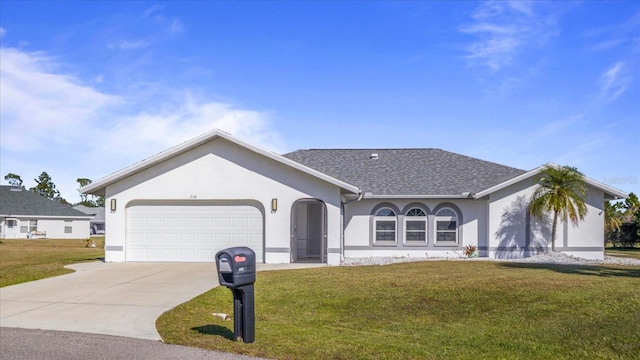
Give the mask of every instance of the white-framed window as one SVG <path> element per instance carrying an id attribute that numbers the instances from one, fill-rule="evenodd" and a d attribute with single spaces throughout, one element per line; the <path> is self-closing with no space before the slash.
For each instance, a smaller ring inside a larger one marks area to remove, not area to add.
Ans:
<path id="1" fill-rule="evenodd" d="M 436 213 L 435 221 L 436 233 L 436 243 L 458 243 L 458 221 L 456 212 L 449 208 L 443 208 Z"/>
<path id="2" fill-rule="evenodd" d="M 21 220 L 20 232 L 23 233 L 30 233 L 37 232 L 37 219 L 30 219 L 28 220 Z"/>
<path id="3" fill-rule="evenodd" d="M 396 236 L 397 220 L 395 211 L 389 208 L 382 208 L 375 213 L 374 219 L 374 223 L 375 237 L 374 242 L 381 243 L 396 243 Z"/>
<path id="4" fill-rule="evenodd" d="M 72 222 L 72 220 L 65 220 L 64 232 L 65 234 L 69 234 L 73 233 Z"/>
<path id="5" fill-rule="evenodd" d="M 427 243 L 427 218 L 426 214 L 422 209 L 418 208 L 411 208 L 406 214 L 404 219 L 405 237 L 405 242 L 416 242 Z"/>

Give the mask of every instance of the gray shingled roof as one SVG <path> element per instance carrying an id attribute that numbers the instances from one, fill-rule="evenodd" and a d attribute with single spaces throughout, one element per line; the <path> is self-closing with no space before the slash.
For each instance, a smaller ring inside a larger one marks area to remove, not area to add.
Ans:
<path id="1" fill-rule="evenodd" d="M 100 221 L 104 222 L 105 220 L 105 208 L 103 207 L 90 207 L 83 205 L 77 205 L 73 207 L 74 209 L 86 214 L 93 215 L 95 217 L 91 220 L 93 221 Z"/>
<path id="2" fill-rule="evenodd" d="M 371 192 L 375 195 L 425 195 L 429 196 L 459 195 L 465 192 L 476 193 L 524 173 L 522 170 L 438 149 L 311 149 L 294 151 L 283 156 L 348 183 L 358 186 L 365 192 Z M 373 153 L 378 154 L 378 159 L 370 159 Z"/>
<path id="3" fill-rule="evenodd" d="M 0 214 L 7 216 L 18 216 L 22 215 L 43 216 L 55 216 L 74 217 L 78 216 L 85 217 L 90 216 L 67 206 L 59 203 L 20 187 L 0 185 Z"/>

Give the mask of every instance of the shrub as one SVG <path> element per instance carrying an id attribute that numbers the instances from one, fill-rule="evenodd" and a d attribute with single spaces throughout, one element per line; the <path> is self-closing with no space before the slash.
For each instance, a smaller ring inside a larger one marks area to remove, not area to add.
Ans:
<path id="1" fill-rule="evenodd" d="M 469 244 L 464 247 L 464 251 L 463 252 L 466 257 L 477 257 L 478 255 L 477 250 L 478 252 L 478 249 L 476 245 L 473 245 Z"/>
<path id="2" fill-rule="evenodd" d="M 640 238 L 638 235 L 638 225 L 635 223 L 624 223 L 617 229 L 609 232 L 608 236 L 608 240 L 616 247 L 621 247 L 632 248 L 640 244 Z"/>

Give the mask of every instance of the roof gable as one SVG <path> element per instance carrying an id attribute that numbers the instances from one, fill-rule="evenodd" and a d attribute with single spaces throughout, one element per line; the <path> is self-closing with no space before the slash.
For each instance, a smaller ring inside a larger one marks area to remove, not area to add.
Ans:
<path id="1" fill-rule="evenodd" d="M 488 195 L 511 185 L 530 178 L 539 174 L 544 171 L 547 166 L 558 168 L 561 166 L 553 163 L 549 163 L 539 167 L 508 180 L 486 189 L 476 194 L 478 198 Z M 585 182 L 589 185 L 604 192 L 605 196 L 605 200 L 611 200 L 622 199 L 628 197 L 625 193 L 617 189 L 588 177 L 584 176 Z"/>
<path id="2" fill-rule="evenodd" d="M 219 130 L 213 130 L 148 158 L 110 175 L 81 188 L 80 193 L 99 195 L 104 196 L 106 187 L 127 177 L 156 165 L 178 155 L 186 152 L 208 142 L 221 138 L 266 157 L 325 181 L 337 186 L 346 191 L 357 194 L 359 190 L 357 186 L 348 183 L 289 159 L 280 155 L 240 140 L 233 137 L 227 133 Z"/>
<path id="3" fill-rule="evenodd" d="M 363 192 L 386 196 L 447 197 L 466 197 L 525 173 L 525 171 L 518 169 L 454 153 L 438 149 L 311 149 L 309 150 L 300 150 L 283 155 L 288 158 L 342 180 L 359 186 Z"/>
<path id="4" fill-rule="evenodd" d="M 76 210 L 68 206 L 57 202 L 20 187 L 0 185 L 0 213 L 4 216 L 42 216 L 65 217 L 79 217 L 90 218 L 91 216 Z"/>

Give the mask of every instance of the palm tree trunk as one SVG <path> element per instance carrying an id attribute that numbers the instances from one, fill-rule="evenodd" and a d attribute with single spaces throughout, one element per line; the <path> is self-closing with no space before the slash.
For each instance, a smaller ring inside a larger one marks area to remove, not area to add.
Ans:
<path id="1" fill-rule="evenodd" d="M 555 210 L 554 214 L 552 226 L 552 235 L 551 233 L 552 239 L 552 251 L 556 251 L 555 247 L 556 233 L 557 222 L 558 216 L 558 212 L 556 211 Z"/>

